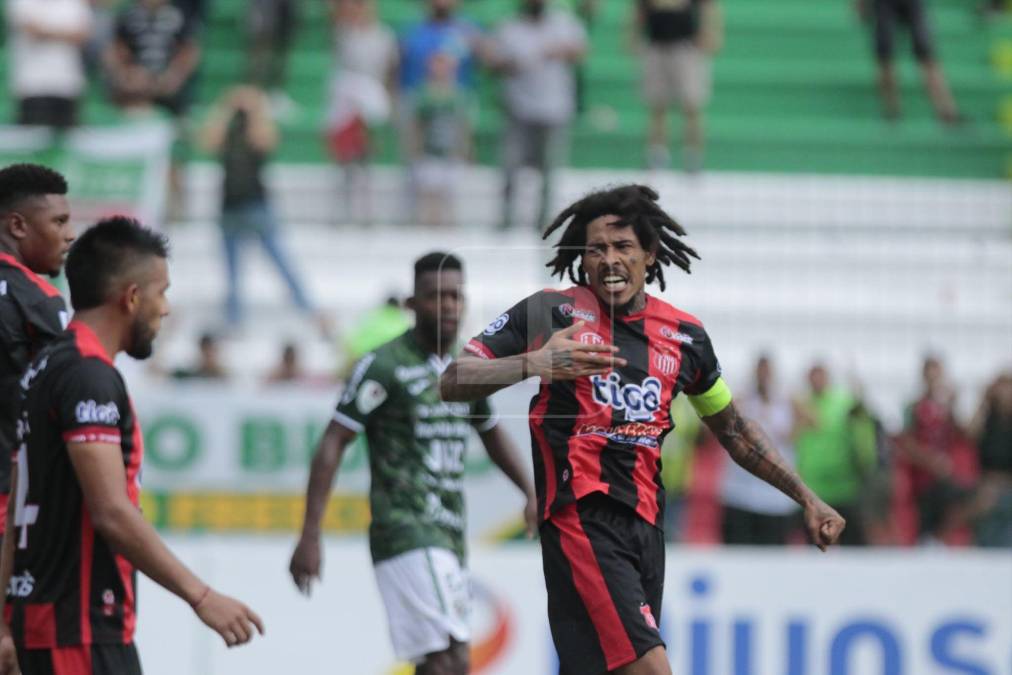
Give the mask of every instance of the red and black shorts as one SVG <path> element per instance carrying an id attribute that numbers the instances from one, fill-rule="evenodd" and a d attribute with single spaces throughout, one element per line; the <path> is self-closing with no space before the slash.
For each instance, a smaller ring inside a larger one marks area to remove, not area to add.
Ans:
<path id="1" fill-rule="evenodd" d="M 128 644 L 98 644 L 61 647 L 50 649 L 22 649 L 19 645 L 17 650 L 18 661 L 23 675 L 141 675 L 141 667 L 137 651 L 133 643 Z"/>
<path id="2" fill-rule="evenodd" d="M 642 519 L 631 509 L 602 494 L 592 494 L 556 512 L 541 527 L 542 557 L 548 597 L 548 613 L 552 636 L 560 659 L 560 675 L 600 675 L 634 662 L 655 647 L 665 645 L 658 630 L 663 592 L 665 557 L 663 532 Z"/>

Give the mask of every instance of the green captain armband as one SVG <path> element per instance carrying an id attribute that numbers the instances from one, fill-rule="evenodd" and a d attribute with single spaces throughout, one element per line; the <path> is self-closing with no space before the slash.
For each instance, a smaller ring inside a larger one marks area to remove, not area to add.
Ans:
<path id="1" fill-rule="evenodd" d="M 697 413 L 701 417 L 706 417 L 714 415 L 725 409 L 730 403 L 732 399 L 731 391 L 722 378 L 718 378 L 711 388 L 703 394 L 687 396 L 690 402 Z"/>

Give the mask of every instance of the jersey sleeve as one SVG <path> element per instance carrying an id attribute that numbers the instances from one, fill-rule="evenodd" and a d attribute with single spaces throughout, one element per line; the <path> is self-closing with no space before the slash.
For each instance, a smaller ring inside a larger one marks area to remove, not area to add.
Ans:
<path id="1" fill-rule="evenodd" d="M 544 308 L 544 292 L 539 292 L 518 303 L 490 323 L 484 330 L 465 345 L 464 351 L 477 357 L 490 360 L 525 353 L 540 346 L 546 332 L 550 332 L 551 314 Z"/>
<path id="2" fill-rule="evenodd" d="M 129 401 L 121 378 L 113 367 L 96 359 L 86 359 L 79 365 L 67 371 L 55 391 L 54 406 L 62 439 L 67 443 L 90 442 L 120 444 L 122 440 L 120 422 L 123 415 L 128 414 Z"/>
<path id="3" fill-rule="evenodd" d="M 698 415 L 704 417 L 714 415 L 726 408 L 732 399 L 731 391 L 721 377 L 721 368 L 708 333 L 700 327 L 699 335 L 693 343 L 692 362 L 695 372 L 692 382 L 685 388 L 685 392 Z"/>
<path id="4" fill-rule="evenodd" d="M 489 431 L 498 425 L 499 418 L 492 407 L 489 398 L 482 398 L 472 404 L 471 417 L 471 422 L 476 431 L 483 433 Z"/>
<path id="5" fill-rule="evenodd" d="M 38 343 L 46 343 L 62 334 L 69 320 L 69 315 L 62 297 L 44 297 L 22 308 L 26 322 L 32 327 L 33 337 Z"/>
<path id="6" fill-rule="evenodd" d="M 364 431 L 371 416 L 383 407 L 390 395 L 394 381 L 378 361 L 376 352 L 371 352 L 358 361 L 351 374 L 333 415 L 334 421 L 357 433 Z"/>

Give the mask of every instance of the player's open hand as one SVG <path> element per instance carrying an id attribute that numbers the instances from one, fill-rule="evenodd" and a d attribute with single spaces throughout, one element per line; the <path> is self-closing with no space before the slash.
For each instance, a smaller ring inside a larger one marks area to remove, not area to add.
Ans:
<path id="1" fill-rule="evenodd" d="M 202 621 L 220 635 L 229 648 L 247 643 L 254 636 L 254 627 L 261 635 L 265 634 L 263 623 L 258 615 L 240 601 L 210 589 L 201 601 L 196 604 L 194 610 Z"/>
<path id="2" fill-rule="evenodd" d="M 625 359 L 615 356 L 619 349 L 613 345 L 585 343 L 573 338 L 585 325 L 585 321 L 578 321 L 568 327 L 553 334 L 542 348 L 532 353 L 528 359 L 528 367 L 530 375 L 539 375 L 545 383 L 557 380 L 572 380 L 582 377 L 606 374 L 614 368 L 626 365 Z"/>
<path id="3" fill-rule="evenodd" d="M 812 541 L 820 550 L 824 551 L 830 546 L 837 542 L 845 527 L 846 523 L 843 517 L 827 504 L 821 500 L 817 500 L 805 509 L 804 518 L 807 531 Z"/>
<path id="4" fill-rule="evenodd" d="M 5 626 L 0 633 L 0 675 L 21 675 L 21 671 L 18 664 L 16 650 L 14 643 L 9 631 Z"/>
<path id="5" fill-rule="evenodd" d="M 319 537 L 304 537 L 300 538 L 290 562 L 289 570 L 297 587 L 304 595 L 309 596 L 311 592 L 312 581 L 321 579 L 322 558 Z"/>

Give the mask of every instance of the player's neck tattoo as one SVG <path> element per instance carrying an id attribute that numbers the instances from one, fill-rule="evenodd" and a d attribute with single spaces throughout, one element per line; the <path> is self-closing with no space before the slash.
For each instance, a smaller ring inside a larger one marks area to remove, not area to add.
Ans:
<path id="1" fill-rule="evenodd" d="M 645 290 L 641 290 L 624 306 L 616 308 L 616 315 L 620 316 L 625 315 L 634 314 L 645 309 L 646 305 L 646 295 Z"/>

